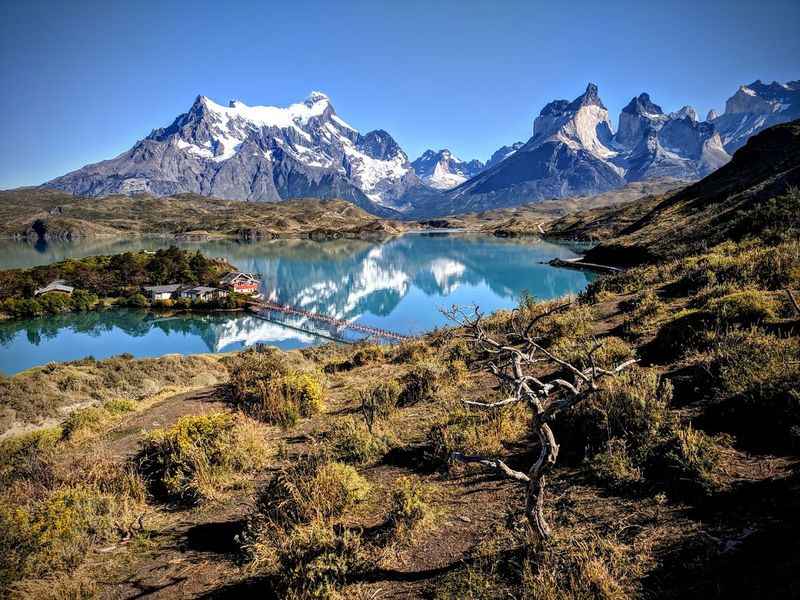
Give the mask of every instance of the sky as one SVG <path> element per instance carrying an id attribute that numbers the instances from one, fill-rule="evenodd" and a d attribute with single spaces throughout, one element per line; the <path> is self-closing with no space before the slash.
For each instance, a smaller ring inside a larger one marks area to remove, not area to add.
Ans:
<path id="1" fill-rule="evenodd" d="M 304 99 L 312 89 L 328 93 L 338 114 L 361 132 L 385 128 L 413 160 L 426 149 L 450 148 L 460 158 L 486 160 L 499 146 L 530 138 L 533 119 L 548 101 L 578 97 L 590 81 L 595 83 L 616 127 L 620 109 L 643 90 L 668 113 L 690 103 L 703 117 L 710 108 L 721 109 L 739 85 L 757 80 L 800 80 L 800 2 L 794 0 L 659 2 L 448 1 L 314 2 L 305 0 L 242 2 L 101 1 L 57 2 L 0 0 L 0 189 L 38 184 L 89 163 L 113 157 L 187 110 L 199 94 L 223 104 L 235 98 L 249 104 L 287 105 Z"/>

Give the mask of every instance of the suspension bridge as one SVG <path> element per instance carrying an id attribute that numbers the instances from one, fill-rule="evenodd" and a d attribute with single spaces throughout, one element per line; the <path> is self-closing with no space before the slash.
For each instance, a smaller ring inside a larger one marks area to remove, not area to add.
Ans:
<path id="1" fill-rule="evenodd" d="M 279 304 L 267 301 L 249 302 L 250 309 L 255 315 L 270 321 L 278 322 L 269 313 L 277 313 L 304 318 L 331 327 L 338 332 L 349 330 L 374 338 L 379 338 L 395 342 L 401 342 L 410 338 L 399 333 L 384 329 L 370 326 L 337 318 L 289 305 Z M 314 335 L 319 335 L 319 332 L 291 325 L 292 327 Z M 343 337 L 333 336 L 338 341 L 348 342 Z"/>

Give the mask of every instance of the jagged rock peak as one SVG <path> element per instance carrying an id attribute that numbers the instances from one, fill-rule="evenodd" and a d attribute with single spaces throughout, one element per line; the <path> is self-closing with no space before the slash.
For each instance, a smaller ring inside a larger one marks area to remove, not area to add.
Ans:
<path id="1" fill-rule="evenodd" d="M 648 115 L 663 115 L 662 107 L 652 102 L 648 93 L 643 92 L 639 96 L 635 97 L 623 108 L 623 112 L 631 114 Z"/>
<path id="2" fill-rule="evenodd" d="M 710 109 L 707 115 L 706 120 L 707 121 L 711 121 L 718 118 L 719 117 L 719 113 L 714 109 Z"/>
<path id="3" fill-rule="evenodd" d="M 589 82 L 584 93 L 573 101 L 568 107 L 572 110 L 576 110 L 583 106 L 594 105 L 604 109 L 606 108 L 599 97 L 598 88 L 596 84 Z"/>
<path id="4" fill-rule="evenodd" d="M 698 116 L 696 111 L 693 107 L 686 105 L 679 110 L 671 113 L 669 118 L 676 119 L 683 119 L 687 118 L 694 122 L 698 122 Z"/>

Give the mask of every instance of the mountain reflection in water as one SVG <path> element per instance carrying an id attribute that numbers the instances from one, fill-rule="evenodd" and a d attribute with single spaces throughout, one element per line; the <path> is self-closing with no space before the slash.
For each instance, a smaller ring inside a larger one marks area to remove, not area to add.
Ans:
<path id="1" fill-rule="evenodd" d="M 271 301 L 403 333 L 419 333 L 447 323 L 439 309 L 454 304 L 477 305 L 487 312 L 514 306 L 524 291 L 542 299 L 556 297 L 582 290 L 593 276 L 576 270 L 555 268 L 543 263 L 555 257 L 566 258 L 577 256 L 571 247 L 544 242 L 526 242 L 471 235 L 440 235 L 410 234 L 381 243 L 356 240 L 317 242 L 306 240 L 281 240 L 259 243 L 238 243 L 225 240 L 181 245 L 224 258 L 241 270 L 260 274 L 263 295 Z M 45 362 L 76 359 L 90 354 L 98 358 L 128 352 L 136 356 L 154 356 L 172 352 L 186 353 L 226 351 L 262 342 L 289 349 L 326 341 L 307 330 L 323 336 L 340 335 L 315 322 L 294 318 L 287 327 L 243 314 L 180 314 L 169 316 L 130 310 L 109 311 L 62 315 L 0 323 L 0 370 L 9 374 Z M 0 243 L 0 267 L 29 266 L 44 257 L 55 259 L 168 246 L 168 239 L 139 239 L 52 244 L 39 248 L 13 242 Z"/>

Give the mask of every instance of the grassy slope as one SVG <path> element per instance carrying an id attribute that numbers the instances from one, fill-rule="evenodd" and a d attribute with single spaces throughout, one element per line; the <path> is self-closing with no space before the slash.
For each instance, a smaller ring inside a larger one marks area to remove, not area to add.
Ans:
<path id="1" fill-rule="evenodd" d="M 80 198 L 58 191 L 41 188 L 23 188 L 0 192 L 0 235 L 7 237 L 26 236 L 37 219 L 44 222 L 49 235 L 55 237 L 90 237 L 99 235 L 148 234 L 173 234 L 199 231 L 231 236 L 288 237 L 314 235 L 390 235 L 402 231 L 404 226 L 395 222 L 383 221 L 344 201 L 296 200 L 278 203 L 257 203 L 219 200 L 188 194 L 165 198 L 112 196 L 104 198 Z"/>

